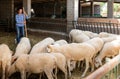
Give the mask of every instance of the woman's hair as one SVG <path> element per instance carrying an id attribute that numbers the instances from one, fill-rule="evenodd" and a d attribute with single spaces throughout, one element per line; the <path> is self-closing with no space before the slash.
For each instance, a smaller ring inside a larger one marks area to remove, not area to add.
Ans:
<path id="1" fill-rule="evenodd" d="M 20 7 L 20 8 L 17 9 L 17 14 L 21 8 L 22 10 L 24 9 Z M 23 13 L 23 11 L 21 12 Z"/>

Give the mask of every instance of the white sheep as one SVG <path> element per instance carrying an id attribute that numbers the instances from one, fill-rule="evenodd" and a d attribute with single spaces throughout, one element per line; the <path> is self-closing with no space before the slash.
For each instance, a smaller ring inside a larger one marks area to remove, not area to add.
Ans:
<path id="1" fill-rule="evenodd" d="M 16 48 L 15 53 L 13 57 L 13 60 L 11 61 L 13 61 L 18 57 L 23 54 L 28 54 L 31 48 L 31 46 L 29 38 L 25 37 L 21 38 L 21 39 Z"/>
<path id="2" fill-rule="evenodd" d="M 53 45 L 61 45 L 68 44 L 66 40 L 62 39 L 60 40 L 58 40 L 53 43 Z"/>
<path id="3" fill-rule="evenodd" d="M 97 54 L 102 48 L 104 44 L 104 42 L 101 38 L 97 37 L 96 37 L 94 38 L 93 38 L 85 42 L 86 43 L 90 44 L 91 45 L 95 48 L 96 52 L 95 54 Z"/>
<path id="4" fill-rule="evenodd" d="M 83 31 L 79 30 L 74 30 L 76 29 L 72 30 L 69 34 L 69 38 L 71 39 L 71 42 L 81 43 L 90 39 L 88 36 L 83 33 Z"/>
<path id="5" fill-rule="evenodd" d="M 76 65 L 77 61 L 71 61 L 70 64 L 70 71 L 73 71 L 76 67 Z"/>
<path id="6" fill-rule="evenodd" d="M 55 53 L 51 52 L 53 53 L 49 53 L 56 57 L 57 61 L 56 64 L 59 69 L 65 74 L 65 79 L 67 79 L 67 64 L 66 59 L 64 55 L 60 53 Z"/>
<path id="7" fill-rule="evenodd" d="M 113 36 L 116 34 L 113 34 L 105 32 L 100 32 L 98 36 L 101 38 Z"/>
<path id="8" fill-rule="evenodd" d="M 92 61 L 94 65 L 94 60 L 95 58 L 95 57 L 102 48 L 104 44 L 104 42 L 101 38 L 97 37 L 93 38 L 83 43 L 87 43 L 93 46 L 95 49 L 94 55 L 92 59 L 94 59 Z M 93 64 L 92 67 L 91 71 L 95 70 L 94 69 L 94 66 Z M 79 61 L 78 65 L 81 63 Z M 80 66 L 78 66 L 78 67 L 79 67 Z"/>
<path id="9" fill-rule="evenodd" d="M 2 78 L 0 79 L 7 79 L 8 77 L 8 73 L 7 73 L 11 65 L 12 52 L 9 48 L 8 45 L 4 44 L 1 44 L 0 47 L 0 67 L 2 70 Z"/>
<path id="10" fill-rule="evenodd" d="M 116 40 L 120 40 L 120 35 L 117 35 L 113 34 L 107 37 L 102 37 L 102 38 L 105 43 L 110 42 Z"/>
<path id="11" fill-rule="evenodd" d="M 68 68 L 69 74 L 69 76 L 71 76 L 70 67 L 70 61 L 73 61 L 71 60 L 76 61 L 80 61 L 85 59 L 86 61 L 86 68 L 83 74 L 82 73 L 82 77 L 84 77 L 89 67 L 89 63 L 91 63 L 91 65 L 93 65 L 92 60 L 92 58 L 95 52 L 95 49 L 92 45 L 85 43 L 76 44 L 78 43 L 72 43 L 70 44 L 66 44 L 61 46 L 51 45 L 48 46 L 48 52 L 56 52 L 54 53 L 60 52 L 61 53 L 66 57 L 67 61 Z"/>
<path id="12" fill-rule="evenodd" d="M 99 35 L 100 38 L 103 39 L 104 43 L 110 42 L 114 40 L 118 39 L 118 35 L 105 32 L 100 32 Z"/>
<path id="13" fill-rule="evenodd" d="M 67 79 L 67 71 L 66 64 L 67 66 L 66 62 L 66 59 L 64 55 L 60 53 L 55 53 L 51 52 L 53 53 L 48 53 L 56 57 L 57 61 L 56 63 L 58 68 L 62 71 L 63 71 L 63 72 L 65 75 L 65 79 Z M 46 52 L 37 52 L 32 54 L 37 54 L 38 53 L 39 54 L 44 53 Z"/>
<path id="14" fill-rule="evenodd" d="M 110 42 L 117 39 L 117 37 L 115 36 L 109 36 L 111 37 L 107 37 L 101 38 L 104 42 L 105 43 Z"/>
<path id="15" fill-rule="evenodd" d="M 94 33 L 90 31 L 83 31 L 83 33 L 89 37 L 91 39 L 95 37 L 98 37 L 98 34 L 96 33 Z"/>
<path id="16" fill-rule="evenodd" d="M 95 66 L 98 67 L 98 66 L 103 64 L 102 63 L 103 58 L 108 57 L 113 57 L 118 54 L 119 54 L 120 45 L 120 41 L 118 40 L 114 40 L 114 41 L 106 43 L 104 45 L 102 49 L 98 55 L 95 59 Z"/>
<path id="17" fill-rule="evenodd" d="M 40 73 L 45 72 L 46 76 L 47 74 L 48 79 L 53 79 L 53 70 L 56 66 L 57 59 L 56 58 L 56 57 L 48 53 L 42 53 L 40 54 L 32 54 L 28 55 L 26 54 L 22 55 L 14 62 L 10 68 L 9 72 L 9 76 L 16 72 L 16 71 L 20 72 L 21 76 L 22 79 L 26 79 L 26 72 L 33 73 Z"/>
<path id="18" fill-rule="evenodd" d="M 49 37 L 47 38 L 46 38 L 34 45 L 30 53 L 31 54 L 36 53 L 40 52 L 38 53 L 43 52 L 47 52 L 47 45 L 52 45 L 50 44 L 54 43 L 54 39 L 53 39 Z"/>

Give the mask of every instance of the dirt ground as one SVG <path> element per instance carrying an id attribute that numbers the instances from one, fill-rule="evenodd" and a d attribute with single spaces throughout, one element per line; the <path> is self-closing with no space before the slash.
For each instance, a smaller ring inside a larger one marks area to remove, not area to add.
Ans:
<path id="1" fill-rule="evenodd" d="M 16 34 L 15 32 L 9 32 L 11 33 L 5 32 L 0 31 L 0 44 L 4 43 L 8 45 L 9 46 L 11 50 L 15 51 L 16 46 L 15 42 Z M 32 46 L 36 43 L 47 37 L 51 37 L 55 39 L 56 40 L 63 38 L 62 39 L 64 38 L 62 37 L 60 37 L 52 35 L 52 36 L 44 34 L 29 33 L 28 32 L 28 36 L 30 39 Z M 69 79 L 82 79 L 80 77 L 83 71 L 83 68 L 81 72 L 80 69 L 77 69 L 72 72 L 72 77 Z M 20 74 L 18 73 L 13 74 L 10 78 L 11 79 L 20 79 Z M 62 72 L 58 72 L 58 79 L 64 79 L 64 74 Z M 36 74 L 32 75 L 28 78 L 31 79 L 38 79 L 39 75 L 34 75 Z M 117 79 L 113 77 L 114 76 L 110 77 L 110 78 L 105 76 L 105 77 L 101 79 Z M 42 77 L 42 79 L 48 79 L 46 77 Z M 86 74 L 88 75 L 91 73 L 89 72 Z"/>

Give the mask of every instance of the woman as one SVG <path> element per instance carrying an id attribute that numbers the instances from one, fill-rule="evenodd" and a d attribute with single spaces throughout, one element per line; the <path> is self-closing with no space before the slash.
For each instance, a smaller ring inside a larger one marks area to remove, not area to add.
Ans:
<path id="1" fill-rule="evenodd" d="M 24 27 L 26 23 L 26 19 L 28 19 L 28 17 L 26 13 L 24 11 L 24 15 L 23 13 L 23 9 L 21 8 L 20 7 L 17 11 L 17 13 L 15 17 L 16 25 L 17 36 L 16 40 L 17 38 L 17 43 L 19 43 L 21 38 L 24 36 Z"/>

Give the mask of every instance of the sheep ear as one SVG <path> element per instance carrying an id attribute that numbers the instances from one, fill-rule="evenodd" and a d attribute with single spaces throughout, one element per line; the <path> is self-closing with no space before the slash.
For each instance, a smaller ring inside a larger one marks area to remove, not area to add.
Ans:
<path id="1" fill-rule="evenodd" d="M 47 51 L 50 52 L 51 52 L 52 48 L 51 49 L 51 45 L 48 45 L 47 47 Z"/>
<path id="2" fill-rule="evenodd" d="M 51 45 L 47 45 L 47 48 L 51 48 Z"/>
<path id="3" fill-rule="evenodd" d="M 12 63 L 11 61 L 12 65 L 17 59 L 17 57 L 13 56 L 12 57 Z"/>

